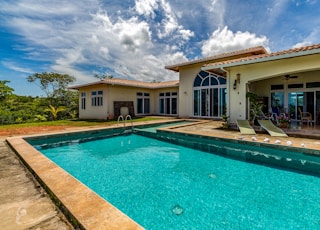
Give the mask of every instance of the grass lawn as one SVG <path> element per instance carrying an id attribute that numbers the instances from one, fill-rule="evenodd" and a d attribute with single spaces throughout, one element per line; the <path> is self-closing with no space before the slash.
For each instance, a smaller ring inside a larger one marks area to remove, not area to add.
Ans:
<path id="1" fill-rule="evenodd" d="M 19 135 L 32 134 L 51 131 L 57 131 L 62 130 L 68 128 L 76 127 L 97 126 L 105 126 L 112 125 L 117 123 L 117 121 L 112 121 L 90 120 L 60 120 L 58 121 L 50 121 L 44 122 L 26 123 L 19 124 L 3 125 L 0 126 L 0 136 L 10 136 Z M 145 117 L 141 118 L 134 118 L 131 122 L 136 122 L 147 121 L 158 120 L 163 119 L 158 117 Z"/>

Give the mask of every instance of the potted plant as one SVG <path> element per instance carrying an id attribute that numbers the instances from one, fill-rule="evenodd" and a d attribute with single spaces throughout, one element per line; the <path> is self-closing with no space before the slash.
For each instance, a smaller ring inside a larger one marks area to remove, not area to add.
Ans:
<path id="1" fill-rule="evenodd" d="M 246 96 L 249 100 L 250 104 L 250 114 L 251 122 L 252 124 L 257 123 L 256 120 L 261 116 L 262 110 L 265 105 L 261 103 L 258 99 L 258 98 L 257 94 L 250 92 L 249 91 L 246 95 Z"/>
<path id="2" fill-rule="evenodd" d="M 291 121 L 288 116 L 287 116 L 284 114 L 279 114 L 281 115 L 277 117 L 278 122 L 278 126 L 281 128 L 288 128 Z"/>
<path id="3" fill-rule="evenodd" d="M 225 113 L 223 116 L 222 114 L 222 121 L 223 119 L 222 128 L 227 129 L 229 126 L 229 122 L 228 124 L 229 115 L 228 117 Z"/>

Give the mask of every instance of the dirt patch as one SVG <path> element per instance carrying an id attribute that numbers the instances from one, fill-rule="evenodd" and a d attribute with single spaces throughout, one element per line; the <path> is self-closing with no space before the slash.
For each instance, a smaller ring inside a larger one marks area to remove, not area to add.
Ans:
<path id="1" fill-rule="evenodd" d="M 31 127 L 13 128 L 8 129 L 4 128 L 1 128 L 0 131 L 0 137 L 6 137 L 22 135 L 27 135 L 41 133 L 58 131 L 62 131 L 68 128 L 72 128 L 69 126 L 40 126 L 38 127 Z"/>

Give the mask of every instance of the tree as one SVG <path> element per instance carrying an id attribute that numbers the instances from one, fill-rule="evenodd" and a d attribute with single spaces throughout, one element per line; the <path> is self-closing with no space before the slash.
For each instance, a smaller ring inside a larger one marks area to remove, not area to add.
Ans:
<path id="1" fill-rule="evenodd" d="M 44 72 L 42 73 L 36 73 L 32 75 L 27 77 L 28 82 L 36 83 L 36 82 L 40 83 L 40 87 L 45 93 L 50 100 L 50 104 L 54 103 L 56 99 L 61 98 L 65 96 L 67 90 L 66 89 L 70 83 L 71 83 L 75 82 L 76 78 L 67 74 L 61 74 L 52 72 L 50 73 Z"/>
<path id="2" fill-rule="evenodd" d="M 103 75 L 94 74 L 94 77 L 100 79 L 101 80 L 108 79 L 112 79 L 115 77 L 112 75 L 108 75 L 108 76 L 103 74 Z"/>
<path id="3" fill-rule="evenodd" d="M 5 84 L 10 83 L 10 81 L 6 80 L 0 80 L 0 100 L 1 100 L 5 98 L 10 95 L 12 95 L 12 92 L 15 90 Z"/>

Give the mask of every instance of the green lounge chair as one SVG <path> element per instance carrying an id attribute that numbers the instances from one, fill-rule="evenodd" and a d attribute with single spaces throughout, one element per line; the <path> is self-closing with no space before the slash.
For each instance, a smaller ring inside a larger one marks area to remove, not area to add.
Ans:
<path id="1" fill-rule="evenodd" d="M 237 125 L 242 135 L 243 134 L 247 134 L 249 135 L 256 134 L 255 130 L 252 127 L 247 120 L 236 120 Z"/>
<path id="2" fill-rule="evenodd" d="M 284 131 L 273 124 L 272 121 L 268 120 L 258 120 L 259 123 L 261 127 L 265 129 L 271 136 L 286 137 L 288 137 L 286 133 Z"/>

